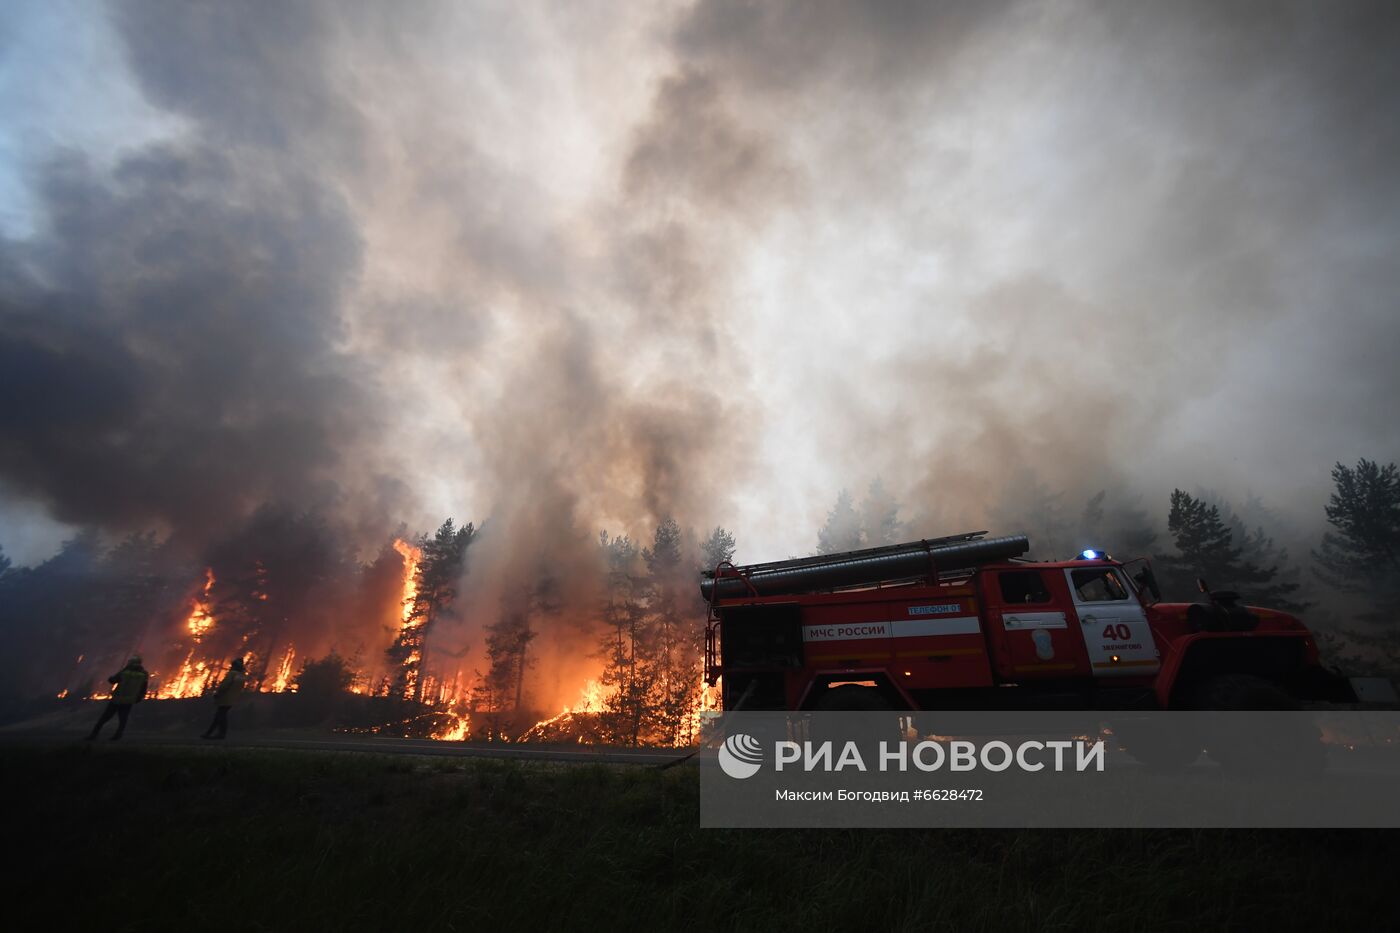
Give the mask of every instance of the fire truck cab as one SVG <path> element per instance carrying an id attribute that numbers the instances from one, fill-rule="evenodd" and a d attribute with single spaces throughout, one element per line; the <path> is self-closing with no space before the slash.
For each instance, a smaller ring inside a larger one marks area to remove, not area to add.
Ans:
<path id="1" fill-rule="evenodd" d="M 706 677 L 719 685 L 725 710 L 894 709 L 1156 709 L 1189 708 L 1286 708 L 1304 701 L 1356 702 L 1347 680 L 1322 668 L 1310 631 L 1292 614 L 1240 605 L 1232 593 L 1208 593 L 1202 603 L 1162 603 L 1150 564 L 1144 557 L 1124 564 L 1095 549 L 1063 561 L 1022 560 L 1030 544 L 1024 536 L 988 538 L 983 531 L 880 548 L 741 567 L 725 564 L 704 575 L 700 589 L 710 608 L 706 637 Z M 1249 694 L 1233 700 L 1223 686 Z"/>

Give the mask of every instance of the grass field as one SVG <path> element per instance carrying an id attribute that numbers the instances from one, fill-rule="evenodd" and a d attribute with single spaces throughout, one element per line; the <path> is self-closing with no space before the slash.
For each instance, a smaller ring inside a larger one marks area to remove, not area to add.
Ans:
<path id="1" fill-rule="evenodd" d="M 423 930 L 538 929 L 873 930 L 1094 930 L 1383 929 L 1398 919 L 1393 881 L 1400 837 L 1388 832 L 1127 831 L 723 831 L 698 829 L 698 780 L 694 769 L 525 764 L 507 761 L 381 757 L 340 753 L 99 747 L 4 748 L 3 783 L 19 867 L 8 871 L 19 895 L 9 903 L 10 929 L 191 930 Z"/>

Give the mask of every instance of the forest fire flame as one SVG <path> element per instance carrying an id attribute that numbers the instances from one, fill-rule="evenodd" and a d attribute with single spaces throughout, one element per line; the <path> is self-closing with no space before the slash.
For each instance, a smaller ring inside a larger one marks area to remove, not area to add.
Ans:
<path id="1" fill-rule="evenodd" d="M 712 687 L 706 680 L 702 671 L 700 676 L 696 700 L 687 715 L 675 743 L 678 747 L 692 744 L 705 739 L 707 729 L 713 724 L 707 719 L 722 710 L 722 690 L 718 682 Z"/>
<path id="2" fill-rule="evenodd" d="M 424 557 L 423 548 L 399 537 L 391 545 L 403 562 L 397 593 L 399 604 L 393 618 L 398 662 L 391 662 L 389 676 L 376 679 L 360 665 L 345 669 L 350 681 L 341 688 L 354 695 L 413 701 L 421 708 L 402 720 L 368 728 L 369 732 L 422 736 L 441 741 L 464 741 L 474 738 L 490 741 L 583 743 L 609 741 L 609 714 L 615 712 L 608 687 L 601 673 L 585 681 L 574 701 L 520 733 L 510 722 L 519 711 L 481 705 L 479 677 L 460 667 L 450 674 L 425 668 L 425 619 L 419 603 L 419 570 Z M 227 659 L 208 656 L 221 622 L 215 591 L 219 582 L 212 567 L 204 569 L 202 585 L 193 593 L 178 630 L 185 641 L 180 665 L 167 673 L 153 671 L 153 699 L 189 699 L 206 695 L 218 684 L 227 667 Z M 249 689 L 264 694 L 298 692 L 298 656 L 302 654 L 301 669 L 308 665 L 297 643 L 288 639 L 265 658 L 248 649 L 255 632 L 243 633 L 239 652 L 249 670 Z M 694 695 L 694 705 L 668 741 L 678 745 L 690 744 L 704 732 L 707 711 L 718 709 L 718 690 L 704 686 L 703 679 Z M 253 599 L 267 600 L 267 571 L 260 560 L 255 565 Z M 86 695 L 98 700 L 110 694 L 99 687 Z"/>
<path id="3" fill-rule="evenodd" d="M 193 643 L 176 676 L 168 679 L 162 679 L 156 691 L 156 699 L 175 699 L 201 696 L 210 685 L 217 673 L 204 659 L 196 660 L 196 655 L 203 640 L 215 625 L 210 595 L 216 580 L 212 568 L 205 568 L 205 584 L 200 594 L 196 597 L 185 624 Z"/>
<path id="4" fill-rule="evenodd" d="M 295 647 L 289 643 L 286 653 L 279 664 L 275 675 L 270 682 L 263 685 L 262 692 L 281 693 L 291 691 L 295 692 L 296 687 L 293 681 L 293 664 L 295 657 Z"/>
<path id="5" fill-rule="evenodd" d="M 215 577 L 211 568 L 205 568 L 206 580 L 201 596 L 196 602 L 187 620 L 186 624 L 197 645 L 214 625 L 215 620 L 211 612 L 209 601 L 209 595 L 215 582 Z"/>
<path id="6" fill-rule="evenodd" d="M 401 624 L 408 627 L 412 618 L 412 612 L 417 593 L 417 581 L 416 576 L 417 568 L 422 556 L 422 549 L 400 538 L 394 541 L 393 548 L 404 560 L 404 579 L 401 603 Z"/>
<path id="7" fill-rule="evenodd" d="M 598 679 L 589 679 L 581 690 L 579 698 L 574 705 L 564 707 L 559 714 L 536 723 L 520 736 L 519 741 L 523 742 L 549 738 L 571 719 L 582 714 L 596 714 L 604 712 L 607 707 L 605 688 Z M 577 733 L 574 740 L 581 744 L 584 740 L 583 733 Z"/>
<path id="8" fill-rule="evenodd" d="M 174 678 L 162 681 L 156 693 L 156 699 L 179 699 L 201 696 L 210 685 L 216 673 L 202 660 L 194 660 L 195 649 L 191 649 L 182 664 L 178 673 Z"/>
<path id="9" fill-rule="evenodd" d="M 464 741 L 469 737 L 471 729 L 471 720 L 468 714 L 460 713 L 455 710 L 451 710 L 447 712 L 451 719 L 449 723 L 431 733 L 431 739 L 442 741 Z"/>
<path id="10" fill-rule="evenodd" d="M 413 615 L 418 592 L 417 572 L 422 556 L 422 549 L 399 537 L 393 544 L 393 548 L 402 557 L 404 565 L 404 579 L 401 598 L 400 639 L 407 640 L 413 630 L 422 625 L 422 620 Z M 421 650 L 415 649 L 403 660 L 404 699 L 412 699 L 417 691 L 422 655 Z"/>

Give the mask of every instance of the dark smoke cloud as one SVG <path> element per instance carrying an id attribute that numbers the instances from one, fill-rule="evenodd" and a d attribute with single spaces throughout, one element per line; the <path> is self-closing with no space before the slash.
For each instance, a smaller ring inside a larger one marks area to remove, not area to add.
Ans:
<path id="1" fill-rule="evenodd" d="M 334 349 L 342 334 L 340 304 L 359 263 L 359 241 L 340 203 L 311 180 L 268 167 L 243 165 L 206 147 L 192 146 L 155 148 L 125 159 L 106 177 L 78 157 L 56 159 L 44 174 L 41 191 L 49 222 L 42 235 L 27 243 L 4 243 L 0 365 L 0 470 L 12 489 L 47 502 L 57 519 L 119 528 L 148 525 L 197 534 L 269 500 L 328 503 L 334 499 L 342 444 L 363 426 L 367 410 L 348 361 Z"/>
<path id="2" fill-rule="evenodd" d="M 209 0 L 178 4 L 169 0 L 123 0 L 113 10 L 113 23 L 124 43 L 134 76 L 150 102 L 195 121 L 202 137 L 216 145 L 255 146 L 290 155 L 352 160 L 365 144 L 365 128 L 347 87 L 333 85 L 332 62 L 337 38 L 332 6 L 319 2 L 274 5 L 255 11 Z"/>

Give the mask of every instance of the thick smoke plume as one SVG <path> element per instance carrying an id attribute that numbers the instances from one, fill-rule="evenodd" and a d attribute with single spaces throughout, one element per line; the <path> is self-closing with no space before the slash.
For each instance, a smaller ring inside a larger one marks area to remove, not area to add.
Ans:
<path id="1" fill-rule="evenodd" d="M 645 538 L 667 515 L 700 532 L 721 522 L 738 533 L 742 558 L 765 559 L 809 551 L 836 489 L 883 477 L 915 536 L 1016 522 L 1016 498 L 1042 482 L 1079 502 L 1105 486 L 1160 513 L 1166 489 L 1196 484 L 1271 497 L 1293 522 L 1317 523 L 1332 461 L 1397 455 L 1393 418 L 1375 399 L 1395 397 L 1397 179 L 1399 25 L 1390 4 L 1228 4 L 701 2 L 640 9 L 316 2 L 249 11 L 226 4 L 133 0 L 100 9 L 136 90 L 172 122 L 157 141 L 107 152 L 29 151 L 37 224 L 0 244 L 0 491 L 16 512 L 38 505 L 66 528 L 168 536 L 168 563 L 194 572 L 271 520 L 315 521 L 389 581 L 392 536 L 430 530 L 447 515 L 479 523 L 458 620 L 443 629 L 468 670 L 479 665 L 484 630 L 523 587 L 554 578 L 570 605 L 541 641 L 541 703 L 576 689 L 591 637 L 577 619 L 597 603 L 599 529 Z M 370 611 L 316 609 L 316 644 L 374 654 L 384 593 Z"/>

